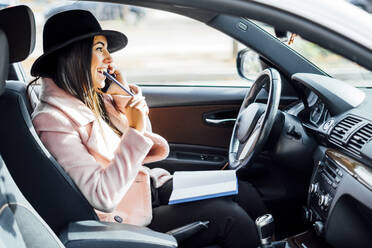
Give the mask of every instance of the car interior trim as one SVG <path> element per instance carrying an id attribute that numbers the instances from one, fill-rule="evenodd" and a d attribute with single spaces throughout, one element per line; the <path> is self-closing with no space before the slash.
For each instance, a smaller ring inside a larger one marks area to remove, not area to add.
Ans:
<path id="1" fill-rule="evenodd" d="M 28 205 L 20 203 L 21 202 L 8 202 L 6 207 L 8 207 L 14 211 L 18 208 L 22 207 L 25 210 L 33 215 L 33 218 L 36 218 L 40 223 L 44 221 L 43 220 L 39 215 L 34 215 L 34 210 L 29 207 Z M 46 228 L 45 231 L 49 233 L 51 235 L 55 235 L 54 233 L 50 228 Z"/>
<path id="2" fill-rule="evenodd" d="M 170 152 L 168 157 L 164 160 L 153 163 L 147 165 L 152 168 L 159 166 L 166 169 L 171 173 L 173 173 L 177 170 L 185 171 L 194 170 L 219 170 L 226 164 L 227 160 L 227 153 L 226 149 L 222 148 L 218 148 L 214 146 L 208 146 L 173 143 L 169 143 L 170 148 Z"/>
<path id="3" fill-rule="evenodd" d="M 283 49 L 284 44 L 279 40 L 273 37 L 268 33 L 262 31 L 262 29 L 252 22 L 244 18 L 240 18 L 235 16 L 225 15 L 221 14 L 211 21 L 208 25 L 224 32 L 228 35 L 248 46 L 273 64 L 271 66 L 278 69 L 288 78 L 293 74 L 299 71 L 324 75 L 325 73 L 305 59 L 301 57 L 293 50 L 287 49 Z M 240 23 L 247 25 L 247 30 L 244 31 L 236 26 Z M 283 92 L 286 95 L 285 89 Z"/>
<path id="4" fill-rule="evenodd" d="M 365 165 L 335 150 L 331 148 L 326 150 L 326 155 L 330 158 L 346 171 L 362 184 L 368 188 L 368 189 L 372 190 L 372 169 Z"/>
<path id="5" fill-rule="evenodd" d="M 8 80 L 19 80 L 24 82 L 28 82 L 26 73 L 25 72 L 23 68 L 21 63 L 19 62 L 15 63 L 14 63 L 9 66 L 9 73 Z M 15 75 L 10 75 L 11 73 L 11 72 Z"/>
<path id="6" fill-rule="evenodd" d="M 1 206 L 0 211 L 0 216 L 3 212 L 5 208 L 6 209 L 8 206 L 9 208 L 9 203 L 5 203 L 5 204 Z"/>
<path id="7" fill-rule="evenodd" d="M 172 248 L 177 247 L 177 240 L 171 235 L 154 231 L 146 227 L 139 226 L 121 223 L 93 221 L 88 220 L 86 221 L 70 222 L 65 229 L 61 232 L 60 237 L 61 241 L 69 248 L 100 247 L 120 247 L 133 248 L 137 247 L 148 248 Z"/>
<path id="8" fill-rule="evenodd" d="M 4 231 L 9 233 L 13 242 L 17 240 L 21 242 L 16 244 L 12 243 L 14 247 L 64 247 L 57 237 L 54 233 L 30 204 L 25 198 L 15 183 L 8 170 L 6 165 L 3 160 L 0 154 L 0 187 L 1 191 L 0 198 L 1 202 L 7 203 L 5 207 L 2 210 L 0 221 Z M 3 225 L 9 218 L 13 222 L 12 229 L 8 229 Z M 0 238 L 4 233 L 0 231 Z M 35 236 L 36 231 L 37 235 Z"/>
<path id="9" fill-rule="evenodd" d="M 208 105 L 206 106 L 189 106 L 175 107 L 155 108 L 151 108 L 149 116 L 153 123 L 152 128 L 155 133 L 161 133 L 164 138 L 168 140 L 168 142 L 173 143 L 177 142 L 180 143 L 221 147 L 227 147 L 229 138 L 231 135 L 231 130 L 227 128 L 221 128 L 214 126 L 207 125 L 201 117 L 206 113 L 217 110 L 232 111 L 236 112 L 239 108 L 239 105 Z M 169 128 L 169 123 L 178 123 L 176 129 L 172 128 Z M 180 134 L 179 130 L 184 130 Z M 204 134 L 202 135 L 194 135 L 196 134 Z M 224 136 L 224 139 L 220 138 Z"/>
<path id="10" fill-rule="evenodd" d="M 4 92 L 5 88 L 5 81 L 8 75 L 8 63 L 9 65 L 8 56 L 9 58 L 8 49 L 8 43 L 7 38 L 4 32 L 0 29 L 0 51 L 2 51 L 4 53 L 0 56 L 2 57 L 0 60 L 0 95 Z"/>
<path id="11" fill-rule="evenodd" d="M 342 81 L 325 76 L 315 74 L 305 73 L 297 73 L 292 75 L 292 79 L 304 85 L 316 93 L 328 107 L 332 115 L 337 115 L 356 107 L 360 105 L 364 101 L 365 97 L 365 93 L 359 89 L 356 88 Z"/>
<path id="12" fill-rule="evenodd" d="M 177 86 L 175 87 L 169 86 L 165 87 L 147 86 L 143 85 L 141 88 L 143 93 L 150 108 L 174 107 L 179 106 L 190 106 L 213 105 L 240 105 L 243 98 L 249 88 L 250 87 L 228 87 L 230 88 L 222 87 L 181 87 Z M 281 99 L 280 105 L 288 105 L 288 104 L 298 100 L 298 97 L 291 94 L 285 94 Z M 261 94 L 257 97 L 259 102 L 265 102 L 267 99 L 267 94 Z"/>

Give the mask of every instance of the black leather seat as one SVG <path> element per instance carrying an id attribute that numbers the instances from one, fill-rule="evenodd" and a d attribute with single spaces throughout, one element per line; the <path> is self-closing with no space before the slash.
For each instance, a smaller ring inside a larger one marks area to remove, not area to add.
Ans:
<path id="1" fill-rule="evenodd" d="M 10 175 L 1 156 L 0 157 L 0 247 L 14 247 L 21 248 L 25 247 L 29 248 L 48 247 L 54 248 L 55 247 L 65 247 L 54 233 L 42 219 L 29 203 L 27 201 L 17 187 Z"/>
<path id="2" fill-rule="evenodd" d="M 97 216 L 88 202 L 62 168 L 44 147 L 33 127 L 29 112 L 31 109 L 25 89 L 27 85 L 23 82 L 8 81 L 3 94 L 0 98 L 0 111 L 2 120 L 0 124 L 0 140 L 8 142 L 0 142 L 0 151 L 4 160 L 8 166 L 10 172 L 18 186 L 26 197 L 42 217 L 57 234 L 70 222 L 82 220 L 98 220 Z M 32 52 L 35 42 L 35 25 L 33 13 L 27 6 L 20 6 L 12 8 L 1 10 L 0 21 L 0 29 L 4 30 L 9 40 L 15 42 L 10 42 L 10 63 L 18 62 L 24 59 Z M 15 20 L 14 24 L 19 23 L 23 25 L 9 25 Z M 18 30 L 20 26 L 25 30 Z"/>
<path id="3" fill-rule="evenodd" d="M 31 248 L 42 247 L 64 247 L 55 234 L 41 218 L 33 208 L 27 201 L 17 187 L 9 173 L 5 165 L 1 156 L 0 157 L 0 239 L 0 247 L 27 247 Z M 4 92 L 5 86 L 5 80 L 8 74 L 9 58 L 9 52 L 7 39 L 5 34 L 0 28 L 0 95 Z M 1 144 L 6 142 L 4 140 L 0 140 Z"/>

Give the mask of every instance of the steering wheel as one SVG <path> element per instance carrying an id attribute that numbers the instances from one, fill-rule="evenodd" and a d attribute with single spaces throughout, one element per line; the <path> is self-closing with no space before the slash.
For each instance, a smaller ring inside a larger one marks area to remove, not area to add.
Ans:
<path id="1" fill-rule="evenodd" d="M 261 72 L 246 95 L 239 111 L 234 127 L 229 148 L 229 169 L 237 170 L 250 164 L 255 156 L 260 153 L 266 143 L 274 123 L 278 110 L 281 93 L 281 78 L 279 73 L 276 69 L 268 68 Z M 258 103 L 256 102 L 257 96 L 263 87 L 268 87 L 268 99 L 266 104 Z"/>

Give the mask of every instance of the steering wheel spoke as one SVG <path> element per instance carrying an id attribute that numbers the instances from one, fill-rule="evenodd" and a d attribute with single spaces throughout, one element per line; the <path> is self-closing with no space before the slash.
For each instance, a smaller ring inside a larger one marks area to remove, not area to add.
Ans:
<path id="1" fill-rule="evenodd" d="M 242 161 L 243 160 L 247 158 L 247 155 L 252 153 L 252 149 L 257 141 L 259 136 L 260 130 L 258 127 L 256 130 L 254 130 L 248 139 L 245 143 L 241 145 L 242 149 L 241 148 L 239 153 L 238 151 L 238 160 Z"/>

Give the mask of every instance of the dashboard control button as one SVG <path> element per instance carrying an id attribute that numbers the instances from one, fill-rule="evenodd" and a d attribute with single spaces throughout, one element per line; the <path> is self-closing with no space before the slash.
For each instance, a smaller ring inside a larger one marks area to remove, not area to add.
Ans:
<path id="1" fill-rule="evenodd" d="M 343 174 L 341 170 L 338 170 L 337 173 L 340 177 L 343 177 Z"/>
<path id="2" fill-rule="evenodd" d="M 326 207 L 328 207 L 330 205 L 331 199 L 330 195 L 328 194 L 324 196 L 324 201 L 323 205 Z"/>
<path id="3" fill-rule="evenodd" d="M 323 126 L 323 130 L 326 131 L 333 125 L 335 121 L 333 120 L 335 119 L 330 119 L 332 120 L 328 120 Z"/>
<path id="4" fill-rule="evenodd" d="M 325 197 L 324 195 L 320 195 L 318 200 L 318 204 L 321 208 L 323 205 L 325 200 L 324 196 Z"/>
<path id="5" fill-rule="evenodd" d="M 314 185 L 314 183 L 310 185 L 310 193 L 316 193 L 318 191 L 319 185 L 320 184 L 316 183 Z"/>
<path id="6" fill-rule="evenodd" d="M 331 198 L 329 194 L 325 195 L 320 195 L 319 197 L 318 204 L 322 209 L 329 206 L 330 202 L 331 202 Z"/>
<path id="7" fill-rule="evenodd" d="M 336 189 L 337 188 L 337 184 L 335 182 L 334 184 L 333 182 L 332 187 Z"/>
<path id="8" fill-rule="evenodd" d="M 245 24 L 241 22 L 240 22 L 235 26 L 238 28 L 244 31 L 246 31 L 248 28 L 249 27 Z"/>
<path id="9" fill-rule="evenodd" d="M 323 222 L 319 221 L 316 221 L 313 225 L 314 228 L 317 235 L 319 236 L 323 235 L 324 231 L 324 226 Z"/>
<path id="10" fill-rule="evenodd" d="M 303 220 L 305 224 L 308 224 L 313 222 L 313 215 L 312 210 L 307 208 L 308 207 L 303 207 Z"/>

